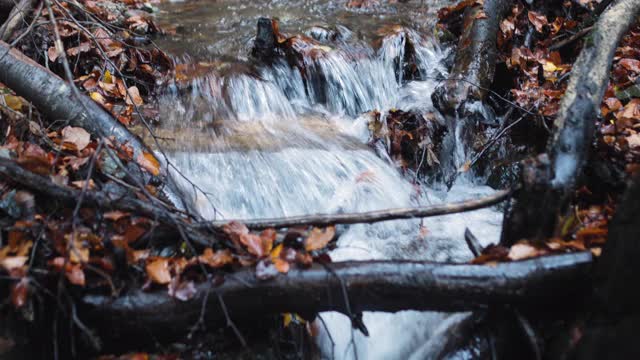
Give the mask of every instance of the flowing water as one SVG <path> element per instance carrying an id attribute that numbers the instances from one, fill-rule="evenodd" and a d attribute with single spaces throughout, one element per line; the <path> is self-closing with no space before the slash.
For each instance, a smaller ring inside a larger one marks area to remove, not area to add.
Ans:
<path id="1" fill-rule="evenodd" d="M 253 218 L 365 211 L 414 206 L 469 199 L 493 192 L 471 176 L 460 177 L 449 191 L 445 187 L 428 185 L 411 173 L 401 173 L 379 143 L 377 150 L 371 147 L 367 112 L 378 109 L 383 115 L 390 109 L 414 110 L 424 113 L 435 112 L 429 98 L 436 85 L 434 77 L 446 75 L 445 59 L 449 51 L 440 47 L 430 34 L 438 4 L 432 2 L 385 5 L 370 11 L 346 11 L 343 1 L 297 1 L 289 0 L 252 2 L 227 0 L 162 4 L 160 21 L 166 25 L 178 24 L 175 36 L 162 40 L 160 44 L 183 62 L 207 62 L 214 69 L 179 85 L 169 86 L 159 100 L 162 127 L 173 134 L 176 140 L 168 155 L 182 174 L 196 184 L 197 189 L 180 177 L 185 192 L 192 201 L 191 206 L 207 219 Z M 483 243 L 497 242 L 502 215 L 494 208 L 428 219 L 390 221 L 369 225 L 342 226 L 337 248 L 330 253 L 334 261 L 353 259 L 408 259 L 442 261 L 464 261 L 472 257 L 463 240 L 464 229 L 469 227 Z M 369 338 L 352 329 L 348 317 L 335 313 L 321 314 L 327 329 L 322 326 L 318 341 L 324 358 L 393 359 L 429 359 L 436 355 L 448 326 L 463 316 L 425 312 L 405 311 L 393 314 L 364 313 L 364 322 L 370 333 Z M 257 21 L 260 16 L 279 17 L 282 32 L 290 34 L 306 33 L 321 41 L 317 50 L 322 56 L 304 57 L 305 74 L 283 61 L 256 67 L 246 63 L 251 49 Z M 403 78 L 402 71 L 406 41 L 414 45 L 417 74 L 412 80 Z M 469 157 L 463 144 L 456 144 L 452 154 L 460 166 Z M 402 23 L 383 40 L 376 41 L 378 29 Z"/>

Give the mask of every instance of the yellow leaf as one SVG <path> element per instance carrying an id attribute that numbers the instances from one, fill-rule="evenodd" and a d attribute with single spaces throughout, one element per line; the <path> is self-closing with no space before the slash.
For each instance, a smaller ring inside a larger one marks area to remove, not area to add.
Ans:
<path id="1" fill-rule="evenodd" d="M 105 100 L 103 96 L 100 93 L 96 92 L 92 92 L 90 95 L 91 99 L 100 104 L 103 105 L 105 104 Z"/>
<path id="2" fill-rule="evenodd" d="M 545 62 L 543 65 L 543 70 L 546 72 L 553 72 L 558 70 L 558 67 L 553 63 L 549 61 L 545 61 Z"/>
<path id="3" fill-rule="evenodd" d="M 284 327 L 288 327 L 290 324 L 292 320 L 292 314 L 290 313 L 287 313 L 283 314 Z"/>
<path id="4" fill-rule="evenodd" d="M 111 74 L 109 70 L 107 70 L 104 75 L 104 82 L 110 84 L 114 83 L 113 82 L 113 79 Z"/>
<path id="5" fill-rule="evenodd" d="M 8 94 L 7 93 L 4 97 L 5 102 L 8 107 L 15 111 L 21 111 L 23 104 L 22 100 L 20 97 Z"/>

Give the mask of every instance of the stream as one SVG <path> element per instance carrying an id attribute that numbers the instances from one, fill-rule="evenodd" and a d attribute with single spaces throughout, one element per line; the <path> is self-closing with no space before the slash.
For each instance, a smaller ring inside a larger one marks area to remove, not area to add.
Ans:
<path id="1" fill-rule="evenodd" d="M 267 218 L 322 213 L 345 213 L 418 206 L 469 199 L 490 194 L 493 190 L 471 174 L 460 174 L 451 188 L 427 182 L 411 171 L 402 172 L 388 155 L 384 144 L 371 145 L 370 111 L 377 110 L 383 119 L 389 110 L 394 109 L 430 114 L 437 113 L 430 100 L 439 76 L 447 76 L 445 61 L 451 50 L 441 47 L 432 34 L 440 1 L 414 1 L 384 5 L 368 10 L 347 10 L 344 1 L 279 0 L 265 1 L 202 0 L 160 4 L 159 22 L 162 27 L 174 27 L 176 33 L 157 42 L 180 63 L 197 63 L 213 69 L 189 78 L 187 83 L 170 85 L 159 99 L 161 127 L 177 139 L 167 154 L 182 175 L 176 174 L 192 208 L 208 219 L 234 219 Z M 498 242 L 503 215 L 498 209 L 489 208 L 471 212 L 426 219 L 388 221 L 375 224 L 339 226 L 337 248 L 330 253 L 332 260 L 402 259 L 460 262 L 472 258 L 462 235 L 467 227 L 485 244 Z M 353 329 L 347 317 L 337 313 L 323 313 L 318 342 L 324 359 L 428 359 L 436 357 L 449 328 L 466 315 L 404 311 L 397 313 L 365 313 L 363 319 L 369 333 L 368 337 Z M 281 31 L 289 35 L 306 34 L 320 43 L 315 52 L 323 55 L 304 58 L 308 71 L 305 75 L 282 60 L 256 67 L 250 65 L 249 60 L 258 21 L 260 17 L 279 18 Z M 416 76 L 407 80 L 402 74 L 405 41 L 411 41 L 415 49 Z M 465 145 L 458 141 L 450 152 L 458 167 L 470 158 Z M 471 358 L 470 354 L 459 354 L 459 358 Z M 322 81 L 308 81 L 317 75 Z M 393 35 L 380 38 L 381 32 Z"/>

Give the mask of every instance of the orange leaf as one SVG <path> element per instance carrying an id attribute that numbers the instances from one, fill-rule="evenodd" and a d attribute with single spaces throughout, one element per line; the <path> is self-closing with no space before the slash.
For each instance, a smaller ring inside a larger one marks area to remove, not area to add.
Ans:
<path id="1" fill-rule="evenodd" d="M 160 163 L 153 154 L 144 152 L 139 154 L 136 160 L 137 163 L 151 174 L 155 176 L 158 176 L 160 172 Z"/>
<path id="2" fill-rule="evenodd" d="M 171 275 L 169 269 L 169 263 L 168 259 L 164 258 L 158 258 L 146 264 L 146 270 L 147 274 L 151 280 L 155 283 L 162 284 L 168 284 L 171 280 Z"/>
<path id="3" fill-rule="evenodd" d="M 198 257 L 199 261 L 213 268 L 218 268 L 226 265 L 232 263 L 233 259 L 229 250 L 222 250 L 214 252 L 211 248 L 206 248 L 203 253 L 203 254 Z"/>
<path id="4" fill-rule="evenodd" d="M 329 226 L 323 230 L 315 227 L 311 230 L 310 234 L 305 241 L 305 249 L 308 251 L 312 251 L 321 249 L 325 247 L 333 238 L 335 234 L 335 226 Z"/>

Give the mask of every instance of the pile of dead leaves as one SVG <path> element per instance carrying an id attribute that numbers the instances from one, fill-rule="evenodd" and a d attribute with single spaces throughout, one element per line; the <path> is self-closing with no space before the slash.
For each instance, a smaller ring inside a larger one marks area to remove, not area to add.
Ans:
<path id="1" fill-rule="evenodd" d="M 595 256 L 600 256 L 603 247 L 607 240 L 609 223 L 615 211 L 615 205 L 610 198 L 605 205 L 595 204 L 585 201 L 583 205 L 577 205 L 573 207 L 573 211 L 567 216 L 561 219 L 558 236 L 548 239 L 543 242 L 534 242 L 523 240 L 509 248 L 497 245 L 491 245 L 485 248 L 480 256 L 471 261 L 475 264 L 490 264 L 500 262 L 522 260 L 547 255 L 579 251 L 590 251 Z M 587 199 L 592 195 L 584 188 L 579 190 L 578 198 Z"/>
<path id="2" fill-rule="evenodd" d="M 280 274 L 285 274 L 294 266 L 308 268 L 314 260 L 329 263 L 330 259 L 327 254 L 328 246 L 335 236 L 335 228 L 292 228 L 283 233 L 279 233 L 274 229 L 267 229 L 257 233 L 251 232 L 244 224 L 237 222 L 230 222 L 224 226 L 224 232 L 227 236 L 229 241 L 229 247 L 216 249 L 207 248 L 199 255 L 188 257 L 183 256 L 167 257 L 149 257 L 148 253 L 138 258 L 144 260 L 148 283 L 143 287 L 148 288 L 154 285 L 167 286 L 169 294 L 177 299 L 185 301 L 191 299 L 196 292 L 195 287 L 198 281 L 204 281 L 209 270 L 238 267 L 255 267 L 256 277 L 261 280 L 268 280 Z M 224 273 L 218 273 L 221 282 Z"/>
<path id="3" fill-rule="evenodd" d="M 17 47 L 24 53 L 53 71 L 61 77 L 66 78 L 63 63 L 68 62 L 75 82 L 95 101 L 113 113 L 116 118 L 127 125 L 132 121 L 134 112 L 145 103 L 143 99 L 152 93 L 158 84 L 165 82 L 172 76 L 174 65 L 172 60 L 163 52 L 151 43 L 148 36 L 161 31 L 153 21 L 152 13 L 153 6 L 147 1 L 98 1 L 84 0 L 79 2 L 56 2 L 52 3 L 53 22 L 45 7 L 40 13 L 39 17 L 34 20 L 39 25 L 20 41 Z M 60 38 L 64 49 L 64 55 L 54 46 L 57 32 Z M 46 49 L 46 56 L 39 50 Z"/>

